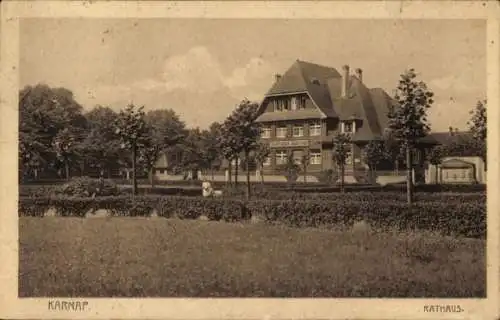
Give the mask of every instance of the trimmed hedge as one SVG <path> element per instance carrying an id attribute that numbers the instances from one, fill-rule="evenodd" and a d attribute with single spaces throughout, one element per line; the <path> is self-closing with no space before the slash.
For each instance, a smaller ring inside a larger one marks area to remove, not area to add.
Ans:
<path id="1" fill-rule="evenodd" d="M 417 202 L 410 208 L 403 202 L 389 199 L 379 200 L 374 199 L 364 200 L 340 199 L 327 201 L 307 200 L 253 200 L 248 202 L 232 199 L 204 199 L 206 198 L 138 196 L 134 200 L 128 196 L 118 196 L 116 197 L 86 198 L 20 198 L 19 215 L 40 217 L 50 207 L 55 208 L 57 215 L 83 217 L 88 213 L 100 209 L 106 209 L 114 216 L 150 216 L 155 210 L 160 217 L 177 217 L 183 219 L 196 219 L 203 215 L 207 216 L 209 220 L 222 220 L 230 222 L 246 220 L 253 216 L 257 216 L 270 223 L 278 223 L 298 227 L 349 228 L 356 222 L 363 220 L 376 229 L 423 230 L 435 231 L 447 235 L 486 238 L 486 203 L 479 201 L 431 201 Z"/>
<path id="2" fill-rule="evenodd" d="M 486 192 L 486 184 L 422 184 L 414 186 L 416 192 L 464 192 L 468 193 L 477 192 Z M 406 183 L 400 183 L 396 184 L 389 184 L 379 188 L 385 191 L 401 191 L 406 190 Z"/>

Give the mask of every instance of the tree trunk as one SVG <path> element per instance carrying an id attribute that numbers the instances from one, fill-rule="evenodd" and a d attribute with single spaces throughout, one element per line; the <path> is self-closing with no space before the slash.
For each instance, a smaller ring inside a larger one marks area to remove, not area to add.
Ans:
<path id="1" fill-rule="evenodd" d="M 229 186 L 232 186 L 232 161 L 230 158 L 228 161 L 228 180 Z"/>
<path id="2" fill-rule="evenodd" d="M 435 166 L 435 179 L 434 183 L 437 184 L 439 184 L 439 180 L 438 182 L 439 176 L 439 171 L 438 171 L 439 169 L 437 163 Z"/>
<path id="3" fill-rule="evenodd" d="M 251 196 L 250 179 L 249 161 L 248 160 L 249 158 L 248 151 L 245 151 L 245 158 L 246 176 L 246 181 L 247 185 L 246 192 L 246 199 L 249 200 Z"/>
<path id="4" fill-rule="evenodd" d="M 65 172 L 66 180 L 70 180 L 69 164 L 68 161 L 65 161 Z"/>
<path id="5" fill-rule="evenodd" d="M 210 165 L 211 177 L 213 183 L 214 180 L 214 171 L 213 164 Z"/>
<path id="6" fill-rule="evenodd" d="M 38 178 L 38 171 L 35 167 L 34 172 L 34 179 L 37 180 Z"/>
<path id="7" fill-rule="evenodd" d="M 136 152 L 137 152 L 135 143 L 134 145 L 133 143 L 132 150 L 132 180 L 133 188 L 132 192 L 133 196 L 137 195 L 137 187 L 136 168 Z"/>
<path id="8" fill-rule="evenodd" d="M 340 168 L 341 170 L 341 192 L 344 193 L 345 176 L 345 165 L 341 164 Z"/>
<path id="9" fill-rule="evenodd" d="M 399 175 L 399 162 L 397 159 L 395 162 L 395 167 L 396 175 Z"/>
<path id="10" fill-rule="evenodd" d="M 261 163 L 260 168 L 260 176 L 261 184 L 264 184 L 264 174 L 263 169 L 264 167 Z"/>
<path id="11" fill-rule="evenodd" d="M 303 177 L 304 183 L 307 183 L 307 166 L 304 166 L 304 175 Z"/>
<path id="12" fill-rule="evenodd" d="M 408 145 L 406 148 L 406 157 L 407 177 L 407 203 L 410 207 L 412 205 L 413 195 L 413 189 L 412 164 L 412 158 L 411 149 Z"/>
<path id="13" fill-rule="evenodd" d="M 239 158 L 237 157 L 234 159 L 236 160 L 235 163 L 235 186 L 237 189 L 238 185 L 238 182 L 239 166 L 238 162 Z"/>
<path id="14" fill-rule="evenodd" d="M 154 176 L 154 168 L 151 168 L 149 172 L 149 176 L 151 187 L 152 188 L 154 188 L 155 177 Z"/>

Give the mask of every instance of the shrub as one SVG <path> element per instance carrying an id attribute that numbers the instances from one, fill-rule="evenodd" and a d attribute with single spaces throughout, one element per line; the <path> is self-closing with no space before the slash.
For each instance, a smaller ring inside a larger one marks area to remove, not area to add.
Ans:
<path id="1" fill-rule="evenodd" d="M 324 170 L 319 173 L 314 174 L 315 178 L 316 177 L 320 183 L 329 185 L 331 184 L 335 184 L 338 180 L 340 176 L 337 170 L 329 169 L 328 170 Z"/>
<path id="2" fill-rule="evenodd" d="M 444 201 L 440 199 L 429 199 L 414 203 L 410 208 L 402 201 L 392 198 L 394 193 L 388 193 L 357 193 L 342 195 L 319 195 L 315 198 L 310 194 L 299 199 L 267 200 L 252 200 L 247 202 L 235 199 L 191 197 L 178 197 L 138 196 L 133 199 L 127 196 L 115 196 L 90 198 L 72 197 L 60 197 L 20 198 L 19 207 L 19 215 L 28 216 L 41 216 L 50 207 L 54 207 L 58 215 L 83 217 L 89 211 L 100 209 L 108 209 L 113 216 L 149 216 L 156 208 L 158 216 L 169 217 L 176 216 L 182 219 L 196 219 L 205 214 L 210 220 L 222 220 L 231 222 L 249 219 L 252 215 L 260 217 L 269 223 L 279 223 L 291 226 L 302 227 L 350 228 L 356 221 L 366 221 L 373 229 L 384 230 L 390 229 L 405 230 L 427 230 L 447 235 L 486 238 L 486 199 L 470 193 L 471 200 L 464 201 L 459 195 L 454 201 Z M 425 193 L 426 198 L 433 196 Z"/>
<path id="3" fill-rule="evenodd" d="M 431 201 L 414 204 L 410 209 L 404 202 L 385 200 L 386 201 L 362 200 L 354 201 L 350 200 L 320 201 L 271 200 L 267 201 L 253 201 L 248 206 L 252 214 L 259 216 L 269 222 L 281 222 L 291 226 L 308 227 L 339 227 L 343 228 L 352 226 L 355 222 L 363 220 L 376 229 L 383 230 L 393 229 L 404 230 L 426 230 L 439 232 L 446 235 L 456 235 L 479 238 L 484 238 L 486 234 L 486 208 L 485 203 L 477 202 L 464 203 L 460 202 L 449 203 L 440 201 Z"/>
<path id="4" fill-rule="evenodd" d="M 55 208 L 57 215 L 65 217 L 69 216 L 78 217 L 84 217 L 87 212 L 95 207 L 95 205 L 91 198 L 52 198 L 50 201 L 51 205 Z"/>
<path id="5" fill-rule="evenodd" d="M 333 203 L 329 201 L 304 201 L 284 200 L 280 201 L 272 200 L 267 201 L 254 201 L 248 205 L 251 215 L 255 215 L 263 218 L 269 222 L 281 222 L 291 226 L 306 227 L 313 227 L 326 226 L 330 227 L 349 226 L 353 223 L 356 217 L 357 209 L 356 205 L 346 205 L 346 203 L 338 202 Z"/>
<path id="6" fill-rule="evenodd" d="M 43 217 L 45 213 L 50 207 L 50 203 L 49 198 L 21 198 L 20 196 L 18 203 L 18 215 L 21 216 L 39 217 Z"/>
<path id="7" fill-rule="evenodd" d="M 420 184 L 414 186 L 416 192 L 432 192 L 436 193 L 443 192 L 465 192 L 469 193 L 476 192 L 486 192 L 486 184 Z M 391 191 L 401 191 L 406 189 L 406 183 L 398 183 L 396 184 L 389 184 L 382 187 L 384 190 Z"/>
<path id="8" fill-rule="evenodd" d="M 123 198 L 118 201 L 113 201 L 111 205 L 106 205 L 106 209 L 110 212 L 112 216 L 120 216 L 143 217 L 147 217 L 151 215 L 154 209 L 153 202 L 146 199 L 137 197 L 136 199 L 129 198 L 123 199 Z"/>
<path id="9" fill-rule="evenodd" d="M 54 190 L 56 195 L 60 195 L 81 197 L 98 196 L 103 196 L 118 195 L 118 190 L 117 185 L 113 181 L 102 179 L 104 180 L 95 179 L 87 177 L 75 177 L 68 182 L 60 186 L 57 186 Z"/>
<path id="10" fill-rule="evenodd" d="M 46 197 L 53 194 L 56 188 L 55 186 L 47 185 L 19 185 L 19 196 L 22 197 Z"/>
<path id="11" fill-rule="evenodd" d="M 138 188 L 138 195 L 153 195 L 176 196 L 192 196 L 190 197 L 199 196 L 202 194 L 201 187 L 200 185 L 200 189 L 196 188 L 176 187 L 167 187 L 169 188 L 161 187 L 153 187 L 155 188 L 147 187 L 142 187 Z M 127 187 L 120 188 L 122 194 L 132 194 L 132 187 Z"/>

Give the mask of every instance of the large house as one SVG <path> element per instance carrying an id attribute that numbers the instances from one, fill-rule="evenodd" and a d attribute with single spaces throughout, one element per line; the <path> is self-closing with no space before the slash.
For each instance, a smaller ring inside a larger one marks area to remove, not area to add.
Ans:
<path id="1" fill-rule="evenodd" d="M 290 154 L 298 163 L 304 154 L 308 154 L 309 161 L 307 171 L 312 175 L 335 167 L 333 156 L 333 138 L 339 132 L 349 134 L 352 140 L 351 151 L 345 170 L 346 176 L 354 175 L 356 171 L 366 171 L 361 152 L 363 147 L 372 140 L 382 139 L 388 124 L 388 115 L 389 107 L 394 100 L 381 88 L 368 88 L 363 82 L 362 69 L 356 69 L 352 74 L 348 66 L 343 66 L 340 72 L 333 68 L 303 61 L 296 60 L 283 75 L 276 75 L 274 83 L 265 95 L 259 107 L 259 115 L 256 121 L 262 126 L 261 140 L 269 144 L 271 150 L 270 155 L 263 165 L 263 174 L 269 176 L 279 176 L 283 175 L 282 168 Z M 426 181 L 435 182 L 483 181 L 485 176 L 482 172 L 483 165 L 468 159 L 445 159 L 442 165 L 430 168 L 425 160 L 427 150 L 438 144 L 447 144 L 453 139 L 467 135 L 453 131 L 442 133 L 433 133 L 420 140 L 414 155 L 415 181 L 420 182 Z M 164 154 L 156 163 L 156 178 L 161 179 L 175 179 L 167 164 L 175 161 Z M 397 172 L 405 167 L 405 161 L 402 159 L 396 163 L 385 163 L 382 169 Z M 228 163 L 224 160 L 216 174 L 228 179 Z"/>
<path id="2" fill-rule="evenodd" d="M 353 142 L 351 156 L 347 161 L 346 174 L 351 174 L 358 169 L 365 168 L 361 155 L 361 148 L 372 140 L 381 139 L 388 122 L 387 115 L 391 101 L 390 97 L 382 88 L 367 88 L 363 82 L 362 69 L 356 69 L 352 75 L 349 66 L 344 65 L 340 74 L 336 69 L 308 62 L 298 60 L 282 75 L 276 75 L 274 82 L 261 103 L 257 120 L 262 126 L 261 139 L 269 144 L 271 153 L 264 165 L 264 173 L 269 174 L 277 173 L 279 167 L 285 163 L 288 156 L 292 155 L 297 162 L 306 151 L 309 155 L 308 171 L 312 173 L 334 168 L 332 151 L 334 135 L 338 132 L 350 134 Z"/>

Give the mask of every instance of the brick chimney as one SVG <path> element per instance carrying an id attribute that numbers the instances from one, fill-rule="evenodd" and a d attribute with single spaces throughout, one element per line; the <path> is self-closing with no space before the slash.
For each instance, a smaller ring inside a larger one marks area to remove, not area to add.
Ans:
<path id="1" fill-rule="evenodd" d="M 277 82 L 281 79 L 282 75 L 280 74 L 275 74 L 275 82 Z"/>
<path id="2" fill-rule="evenodd" d="M 362 75 L 363 77 L 363 73 L 362 69 L 358 68 L 356 68 L 355 73 L 357 77 L 360 81 L 361 82 L 363 82 Z"/>
<path id="3" fill-rule="evenodd" d="M 342 80 L 341 95 L 343 98 L 347 97 L 348 84 L 349 78 L 349 67 L 348 65 L 344 65 L 342 68 Z"/>

